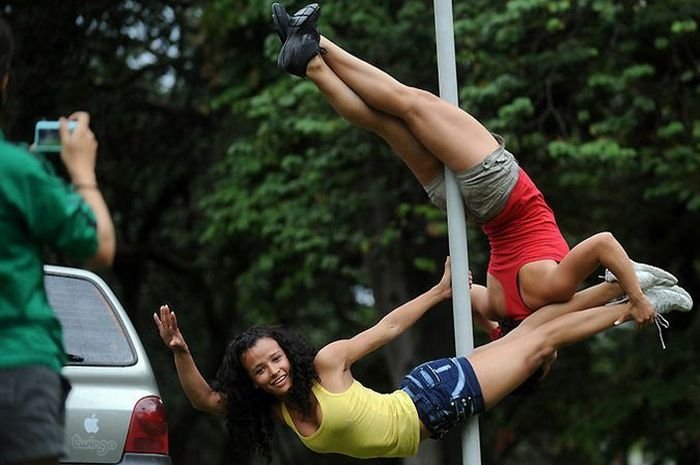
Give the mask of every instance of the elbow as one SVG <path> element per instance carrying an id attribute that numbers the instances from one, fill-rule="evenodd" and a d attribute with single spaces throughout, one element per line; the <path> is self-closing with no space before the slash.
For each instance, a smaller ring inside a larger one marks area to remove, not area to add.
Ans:
<path id="1" fill-rule="evenodd" d="M 115 229 L 109 217 L 107 220 L 98 220 L 97 229 L 98 246 L 97 250 L 91 259 L 91 263 L 95 266 L 101 268 L 108 268 L 112 266 L 115 258 L 117 245 Z"/>
<path id="2" fill-rule="evenodd" d="M 222 397 L 214 391 L 211 391 L 207 394 L 189 397 L 190 403 L 194 409 L 205 413 L 222 416 L 225 415 L 225 406 Z"/>
<path id="3" fill-rule="evenodd" d="M 101 269 L 111 268 L 114 262 L 114 253 L 110 254 L 95 256 L 92 261 L 92 265 L 96 268 L 103 268 Z"/>
<path id="4" fill-rule="evenodd" d="M 88 263 L 90 267 L 102 269 L 112 267 L 116 253 L 116 246 L 113 240 L 101 241 L 95 254 L 90 259 Z"/>
<path id="5" fill-rule="evenodd" d="M 206 413 L 209 413 L 209 409 L 207 408 L 206 404 L 196 399 L 191 399 L 190 401 L 191 405 L 195 410 Z"/>
<path id="6" fill-rule="evenodd" d="M 384 326 L 384 333 L 387 341 L 391 341 L 403 333 L 407 328 L 396 322 L 392 321 L 388 321 Z"/>
<path id="7" fill-rule="evenodd" d="M 114 256 L 112 255 L 94 255 L 88 262 L 88 267 L 92 269 L 106 269 L 111 268 L 113 264 Z"/>
<path id="8" fill-rule="evenodd" d="M 194 409 L 202 412 L 206 412 L 208 411 L 206 402 L 204 402 L 204 400 L 202 396 L 192 395 L 187 395 L 188 398 L 190 402 L 190 404 Z"/>

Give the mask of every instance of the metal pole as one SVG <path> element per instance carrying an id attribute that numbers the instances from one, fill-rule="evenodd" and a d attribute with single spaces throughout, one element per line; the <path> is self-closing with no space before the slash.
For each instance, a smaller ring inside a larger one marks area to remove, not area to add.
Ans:
<path id="1" fill-rule="evenodd" d="M 474 348 L 471 303 L 468 285 L 468 258 L 466 220 L 460 192 L 454 175 L 446 166 L 445 172 L 449 245 L 452 267 L 453 306 L 456 351 L 458 356 L 465 356 L 471 353 Z M 434 0 L 434 6 L 436 30 L 437 56 L 440 96 L 453 105 L 458 105 L 458 99 L 453 25 L 452 0 Z M 464 465 L 481 465 L 478 421 L 475 417 L 469 420 L 463 431 L 462 438 L 462 461 Z"/>

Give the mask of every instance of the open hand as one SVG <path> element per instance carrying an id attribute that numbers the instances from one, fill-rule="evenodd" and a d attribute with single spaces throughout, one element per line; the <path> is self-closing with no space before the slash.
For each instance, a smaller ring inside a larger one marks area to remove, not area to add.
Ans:
<path id="1" fill-rule="evenodd" d="M 435 289 L 437 289 L 443 299 L 446 299 L 452 296 L 451 277 L 451 263 L 449 255 L 445 261 L 443 274 L 439 282 L 435 285 Z"/>
<path id="2" fill-rule="evenodd" d="M 175 313 L 171 311 L 168 305 L 164 305 L 160 307 L 159 312 L 155 312 L 153 316 L 161 338 L 168 348 L 177 352 L 188 352 L 188 347 L 179 329 Z"/>

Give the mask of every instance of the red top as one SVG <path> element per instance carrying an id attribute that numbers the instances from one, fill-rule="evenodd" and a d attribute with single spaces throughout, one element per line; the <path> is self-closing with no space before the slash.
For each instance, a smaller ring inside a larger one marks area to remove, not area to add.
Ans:
<path id="1" fill-rule="evenodd" d="M 510 195 L 502 212 L 481 227 L 489 239 L 491 251 L 488 272 L 499 281 L 504 291 L 507 312 L 509 317 L 515 320 L 522 320 L 533 312 L 524 303 L 520 295 L 517 276 L 521 266 L 531 262 L 549 259 L 560 262 L 570 249 L 559 229 L 551 209 L 546 203 L 542 194 L 525 172 L 521 168 L 519 178 Z"/>

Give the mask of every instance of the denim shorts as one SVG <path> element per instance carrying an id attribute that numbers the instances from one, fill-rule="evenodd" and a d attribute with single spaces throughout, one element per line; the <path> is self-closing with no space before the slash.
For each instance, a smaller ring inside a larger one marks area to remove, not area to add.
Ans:
<path id="1" fill-rule="evenodd" d="M 457 181 L 468 217 L 477 223 L 482 224 L 498 215 L 503 209 L 519 177 L 520 169 L 515 157 L 505 149 L 503 137 L 493 134 L 500 147 L 490 154 L 479 164 L 469 169 L 454 174 Z M 446 196 L 444 172 L 424 187 L 432 203 L 442 209 L 446 209 Z"/>
<path id="2" fill-rule="evenodd" d="M 465 357 L 439 359 L 422 364 L 415 368 L 402 380 L 401 389 L 409 395 L 415 404 L 419 418 L 431 433 L 431 437 L 437 439 L 442 437 L 451 429 L 469 417 L 484 412 L 484 404 L 480 386 L 472 367 Z"/>
<path id="3" fill-rule="evenodd" d="M 37 366 L 11 369 L 0 369 L 0 426 L 0 464 L 30 461 L 44 458 L 59 457 L 64 454 L 64 429 L 65 401 L 71 386 L 65 378 L 47 367 Z"/>

